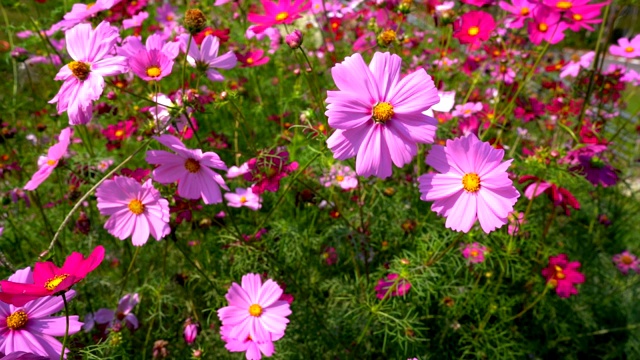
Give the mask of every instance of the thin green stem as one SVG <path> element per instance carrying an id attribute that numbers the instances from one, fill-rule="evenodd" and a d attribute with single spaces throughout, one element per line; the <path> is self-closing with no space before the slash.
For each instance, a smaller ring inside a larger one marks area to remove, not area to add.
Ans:
<path id="1" fill-rule="evenodd" d="M 117 298 L 118 299 L 121 297 L 124 290 L 126 286 L 128 279 L 133 267 L 135 261 L 141 248 L 141 246 L 136 246 L 136 249 L 134 253 L 128 268 L 125 274 L 122 285 L 121 285 Z"/>
<path id="2" fill-rule="evenodd" d="M 65 333 L 62 344 L 62 348 L 60 356 L 60 360 L 64 360 L 65 356 L 65 352 L 69 331 L 70 321 L 69 316 L 68 303 L 66 297 L 66 293 L 63 292 L 61 295 L 63 300 L 65 310 L 66 326 Z"/>

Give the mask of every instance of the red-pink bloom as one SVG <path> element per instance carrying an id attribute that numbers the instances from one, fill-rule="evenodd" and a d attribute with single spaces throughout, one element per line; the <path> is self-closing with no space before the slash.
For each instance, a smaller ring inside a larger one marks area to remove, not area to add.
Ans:
<path id="1" fill-rule="evenodd" d="M 400 277 L 397 273 L 393 273 L 386 276 L 386 281 L 385 278 L 379 279 L 378 283 L 375 288 L 376 293 L 376 297 L 381 300 L 385 298 L 385 297 L 402 296 L 406 295 L 411 288 L 411 284 L 406 278 Z"/>
<path id="2" fill-rule="evenodd" d="M 531 42 L 537 45 L 539 44 L 544 40 L 554 45 L 564 39 L 564 32 L 568 27 L 567 23 L 563 22 L 559 13 L 553 11 L 549 8 L 545 6 L 537 6 L 532 13 L 532 19 L 528 25 L 528 32 Z"/>
<path id="3" fill-rule="evenodd" d="M 487 251 L 486 247 L 476 242 L 470 244 L 466 244 L 461 250 L 463 257 L 471 263 L 481 263 L 485 260 L 484 256 Z"/>
<path id="4" fill-rule="evenodd" d="M 247 163 L 248 172 L 243 174 L 245 180 L 256 183 L 251 188 L 254 194 L 259 195 L 266 191 L 277 192 L 279 188 L 281 179 L 287 176 L 298 168 L 298 164 L 296 161 L 289 163 L 289 155 L 287 151 L 279 150 L 274 150 L 267 153 L 261 154 L 256 158 L 250 159 Z"/>
<path id="5" fill-rule="evenodd" d="M 570 191 L 555 184 L 549 183 L 531 175 L 525 175 L 520 178 L 519 183 L 534 181 L 525 189 L 524 194 L 529 200 L 543 193 L 547 193 L 550 198 L 556 206 L 562 206 L 567 216 L 570 215 L 569 205 L 578 211 L 580 208 L 580 204 L 575 197 Z"/>
<path id="6" fill-rule="evenodd" d="M 334 247 L 326 247 L 323 252 L 322 254 L 322 258 L 323 258 L 326 264 L 330 266 L 336 264 L 338 259 L 338 255 Z"/>
<path id="7" fill-rule="evenodd" d="M 612 260 L 619 270 L 624 274 L 628 274 L 629 270 L 632 270 L 637 273 L 640 273 L 640 262 L 637 257 L 628 251 L 624 251 L 621 253 L 613 256 Z"/>
<path id="8" fill-rule="evenodd" d="M 546 279 L 548 285 L 555 288 L 557 295 L 562 298 L 566 298 L 579 293 L 574 284 L 579 284 L 584 283 L 585 279 L 584 275 L 577 270 L 582 265 L 577 261 L 571 262 L 570 263 L 566 254 L 560 254 L 557 256 L 549 256 L 549 266 L 542 270 L 542 274 Z"/>
<path id="9" fill-rule="evenodd" d="M 242 65 L 243 68 L 250 67 L 255 67 L 263 65 L 267 63 L 271 59 L 267 56 L 264 56 L 264 51 L 261 49 L 254 50 L 250 50 L 243 54 L 239 54 L 241 53 L 236 54 L 238 60 Z"/>
<path id="10" fill-rule="evenodd" d="M 265 14 L 263 15 L 252 13 L 248 13 L 248 20 L 258 25 L 253 27 L 253 31 L 257 34 L 272 26 L 279 24 L 290 24 L 295 20 L 301 17 L 301 13 L 311 8 L 311 1 L 307 0 L 294 0 L 293 4 L 290 0 L 279 0 L 277 4 L 276 4 L 269 0 L 261 0 Z"/>
<path id="11" fill-rule="evenodd" d="M 120 34 L 117 29 L 106 22 L 101 22 L 94 30 L 90 24 L 80 24 L 65 32 L 67 50 L 73 61 L 61 68 L 54 79 L 64 81 L 57 95 L 48 103 L 57 103 L 57 109 L 59 114 L 67 110 L 70 125 L 85 124 L 91 120 L 93 108 L 93 101 L 99 99 L 105 86 L 104 77 L 117 75 L 126 71 L 127 67 L 126 57 L 110 55 Z"/>
<path id="12" fill-rule="evenodd" d="M 332 75 L 339 91 L 327 91 L 327 109 L 326 114 L 330 126 L 337 129 L 327 140 L 327 144 L 336 159 L 343 160 L 356 156 L 356 171 L 358 175 L 367 177 L 373 175 L 383 179 L 392 175 L 392 165 L 401 167 L 412 161 L 417 152 L 417 143 L 432 143 L 435 135 L 437 120 L 422 113 L 439 102 L 439 96 L 432 79 L 422 68 L 402 78 L 401 73 L 402 59 L 394 54 L 376 52 L 368 67 L 358 52 L 332 68 Z"/>
<path id="13" fill-rule="evenodd" d="M 132 136 L 137 129 L 135 119 L 129 119 L 124 121 L 121 121 L 114 125 L 109 125 L 106 129 L 102 130 L 102 133 L 106 138 L 109 142 L 120 142 Z"/>
<path id="14" fill-rule="evenodd" d="M 184 338 L 188 345 L 190 345 L 194 343 L 197 337 L 199 331 L 198 330 L 198 324 L 193 322 L 189 317 L 185 322 L 184 326 L 184 330 L 183 332 Z"/>
<path id="15" fill-rule="evenodd" d="M 150 178 L 143 185 L 129 177 L 116 176 L 111 180 L 107 180 L 99 186 L 96 192 L 97 206 L 101 214 L 110 216 L 104 226 L 110 234 L 122 240 L 131 236 L 133 245 L 140 246 L 146 243 L 151 234 L 157 241 L 169 234 L 171 230 L 168 224 L 170 219 L 168 201 L 161 197 L 160 192 L 153 187 Z"/>
<path id="16" fill-rule="evenodd" d="M 71 128 L 68 127 L 62 130 L 58 138 L 59 142 L 49 148 L 47 156 L 41 156 L 38 160 L 39 168 L 29 181 L 23 188 L 25 190 L 34 190 L 49 177 L 67 151 L 69 145 L 72 132 Z"/>
<path id="17" fill-rule="evenodd" d="M 105 249 L 101 246 L 97 246 L 86 259 L 81 253 L 74 252 L 67 257 L 63 266 L 59 269 L 53 262 L 37 262 L 34 267 L 33 278 L 33 283 L 23 283 L 4 280 L 0 282 L 0 286 L 2 290 L 0 293 L 0 301 L 19 307 L 24 305 L 28 302 L 46 296 L 51 296 L 70 289 L 70 287 L 82 280 L 92 271 L 98 267 L 104 258 Z"/>
<path id="18" fill-rule="evenodd" d="M 220 174 L 216 173 L 213 169 L 226 171 L 227 167 L 217 154 L 213 152 L 203 152 L 199 149 L 189 149 L 177 138 L 171 135 L 162 135 L 154 138 L 159 142 L 174 151 L 176 154 L 161 150 L 151 150 L 147 152 L 146 161 L 154 165 L 159 165 L 153 172 L 154 180 L 165 185 L 178 181 L 178 194 L 185 199 L 197 199 L 202 198 L 205 204 L 213 204 L 222 202 L 221 188 L 228 190 L 224 180 Z"/>
<path id="19" fill-rule="evenodd" d="M 458 39 L 461 44 L 472 44 L 488 40 L 496 26 L 495 21 L 491 14 L 481 11 L 471 11 L 462 15 L 454 24 L 453 33 L 453 37 Z"/>

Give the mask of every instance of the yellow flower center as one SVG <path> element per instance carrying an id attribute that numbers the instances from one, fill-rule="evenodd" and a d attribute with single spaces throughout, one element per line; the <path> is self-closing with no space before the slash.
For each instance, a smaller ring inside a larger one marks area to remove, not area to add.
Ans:
<path id="1" fill-rule="evenodd" d="M 57 162 L 57 160 L 50 159 L 46 161 L 47 165 L 51 166 L 55 166 Z"/>
<path id="2" fill-rule="evenodd" d="M 12 330 L 17 330 L 25 326 L 28 320 L 28 316 L 24 310 L 19 310 L 9 315 L 6 319 L 6 326 Z"/>
<path id="3" fill-rule="evenodd" d="M 76 61 L 71 61 L 68 65 L 69 68 L 72 72 L 74 76 L 78 79 L 83 81 L 86 80 L 90 72 L 90 65 L 87 63 Z"/>
<path id="4" fill-rule="evenodd" d="M 633 259 L 629 256 L 627 255 L 623 255 L 621 258 L 621 262 L 626 265 L 629 265 L 633 263 Z"/>
<path id="5" fill-rule="evenodd" d="M 150 77 L 157 77 L 161 75 L 161 69 L 157 66 L 152 66 L 146 70 L 147 75 Z"/>
<path id="6" fill-rule="evenodd" d="M 572 3 L 568 1 L 559 1 L 558 3 L 557 1 L 556 7 L 560 9 L 565 10 L 569 9 L 572 7 Z"/>
<path id="7" fill-rule="evenodd" d="M 548 25 L 545 23 L 540 23 L 538 26 L 539 31 L 544 32 L 546 32 L 548 29 Z"/>
<path id="8" fill-rule="evenodd" d="M 117 137 L 122 137 L 124 135 L 124 131 L 122 130 L 116 130 L 115 135 Z"/>
<path id="9" fill-rule="evenodd" d="M 250 57 L 251 58 L 247 58 L 246 61 L 247 64 L 252 64 L 254 63 L 254 59 Z"/>
<path id="10" fill-rule="evenodd" d="M 555 268 L 556 273 L 555 276 L 556 279 L 561 279 L 559 280 L 565 279 L 565 273 L 564 275 L 563 270 L 560 266 L 556 265 Z"/>
<path id="11" fill-rule="evenodd" d="M 190 158 L 188 159 L 187 159 L 184 166 L 185 166 L 186 170 L 187 170 L 191 173 L 197 173 L 200 169 L 200 165 L 198 161 L 194 159 Z"/>
<path id="12" fill-rule="evenodd" d="M 521 8 L 520 12 L 521 16 L 526 16 L 530 13 L 530 9 L 528 7 L 525 7 Z"/>
<path id="13" fill-rule="evenodd" d="M 336 179 L 338 182 L 342 182 L 344 180 L 344 176 L 340 175 L 338 175 L 337 174 Z"/>
<path id="14" fill-rule="evenodd" d="M 472 36 L 476 36 L 479 32 L 479 27 L 475 26 L 473 26 L 468 29 L 468 35 Z"/>
<path id="15" fill-rule="evenodd" d="M 61 275 L 57 275 L 50 279 L 45 282 L 44 286 L 47 290 L 52 291 L 58 287 L 62 281 L 68 277 L 70 275 L 66 274 L 59 274 Z"/>
<path id="16" fill-rule="evenodd" d="M 289 15 L 288 12 L 281 12 L 277 14 L 275 19 L 277 20 L 275 21 L 283 21 L 288 18 Z"/>
<path id="17" fill-rule="evenodd" d="M 571 59 L 573 62 L 577 62 L 576 63 L 580 61 L 580 56 L 578 54 L 574 54 L 575 55 L 572 55 Z"/>
<path id="18" fill-rule="evenodd" d="M 475 258 L 476 257 L 480 254 L 479 253 L 477 250 L 473 250 L 470 252 L 470 256 Z"/>
<path id="19" fill-rule="evenodd" d="M 132 199 L 128 205 L 129 210 L 136 215 L 138 215 L 142 214 L 145 210 L 145 206 L 141 201 L 137 199 Z"/>
<path id="20" fill-rule="evenodd" d="M 625 48 L 625 52 L 630 53 L 634 51 L 634 48 L 630 46 L 629 46 Z"/>
<path id="21" fill-rule="evenodd" d="M 243 205 L 245 203 L 247 202 L 247 198 L 245 196 L 241 196 L 240 201 Z"/>
<path id="22" fill-rule="evenodd" d="M 174 20 L 174 16 L 172 15 L 167 15 L 166 18 L 167 21 L 172 21 Z"/>
<path id="23" fill-rule="evenodd" d="M 381 43 L 385 46 L 387 46 L 396 40 L 397 36 L 396 32 L 391 29 L 383 31 L 378 38 Z"/>
<path id="24" fill-rule="evenodd" d="M 390 103 L 386 102 L 380 102 L 373 107 L 372 116 L 374 121 L 378 123 L 384 123 L 392 118 L 394 114 L 394 108 Z"/>
<path id="25" fill-rule="evenodd" d="M 469 192 L 477 192 L 480 188 L 480 178 L 477 174 L 473 173 L 468 173 L 463 176 L 462 181 L 463 186 L 464 190 L 465 190 Z"/>
<path id="26" fill-rule="evenodd" d="M 580 14 L 573 14 L 573 20 L 577 21 L 581 21 L 583 18 L 584 17 Z"/>
<path id="27" fill-rule="evenodd" d="M 249 307 L 249 313 L 251 316 L 258 317 L 262 314 L 262 310 L 263 311 L 261 306 L 257 304 L 254 304 Z"/>

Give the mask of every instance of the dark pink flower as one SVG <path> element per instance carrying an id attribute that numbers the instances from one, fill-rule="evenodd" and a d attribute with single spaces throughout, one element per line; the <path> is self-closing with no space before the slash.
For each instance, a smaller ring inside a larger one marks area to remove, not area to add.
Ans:
<path id="1" fill-rule="evenodd" d="M 274 150 L 267 153 L 262 153 L 256 158 L 252 158 L 247 162 L 248 172 L 244 174 L 244 179 L 255 183 L 251 188 L 254 194 L 259 195 L 266 191 L 276 192 L 279 188 L 281 179 L 287 176 L 298 168 L 298 162 L 293 162 L 289 163 L 289 155 L 287 151 L 281 150 Z"/>
<path id="2" fill-rule="evenodd" d="M 621 253 L 613 256 L 612 260 L 620 271 L 625 275 L 631 270 L 637 273 L 640 273 L 640 262 L 637 257 L 628 251 L 624 251 Z"/>
<path id="3" fill-rule="evenodd" d="M 269 0 L 261 0 L 265 14 L 263 15 L 253 13 L 249 13 L 247 18 L 251 22 L 258 25 L 251 28 L 257 34 L 262 32 L 272 26 L 279 24 L 290 24 L 295 20 L 301 17 L 301 13 L 311 8 L 311 1 L 307 0 L 294 0 L 293 3 L 289 0 L 279 0 L 277 4 Z"/>
<path id="4" fill-rule="evenodd" d="M 579 261 L 569 262 L 568 258 L 566 254 L 560 254 L 557 256 L 549 256 L 549 266 L 542 270 L 542 275 L 546 278 L 547 284 L 555 289 L 557 294 L 562 298 L 567 298 L 574 294 L 578 294 L 578 291 L 574 285 L 584 283 L 585 279 L 584 275 L 577 270 L 581 265 Z"/>
<path id="5" fill-rule="evenodd" d="M 464 14 L 458 19 L 454 23 L 453 37 L 458 39 L 461 44 L 471 44 L 488 40 L 496 25 L 492 15 L 483 11 L 471 11 Z"/>
<path id="6" fill-rule="evenodd" d="M 484 256 L 487 251 L 486 247 L 476 242 L 470 244 L 466 244 L 461 250 L 463 257 L 471 263 L 481 263 L 485 260 Z"/>
<path id="7" fill-rule="evenodd" d="M 410 282 L 406 278 L 400 277 L 397 273 L 393 273 L 386 276 L 386 281 L 385 278 L 379 279 L 378 283 L 375 288 L 376 293 L 376 297 L 381 300 L 388 296 L 403 296 L 410 290 L 411 286 Z"/>
<path id="8" fill-rule="evenodd" d="M 254 50 L 250 50 L 243 54 L 239 54 L 241 53 L 236 54 L 238 60 L 242 65 L 243 68 L 250 67 L 255 67 L 263 65 L 267 63 L 271 59 L 267 56 L 264 56 L 264 51 L 261 49 Z"/>

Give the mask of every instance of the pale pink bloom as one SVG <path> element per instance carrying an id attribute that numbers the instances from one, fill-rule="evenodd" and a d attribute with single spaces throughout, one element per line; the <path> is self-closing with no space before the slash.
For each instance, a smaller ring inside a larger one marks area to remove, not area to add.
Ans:
<path id="1" fill-rule="evenodd" d="M 515 78 L 516 75 L 514 70 L 506 65 L 502 64 L 502 65 L 495 66 L 491 72 L 491 76 L 496 79 L 499 79 L 503 81 L 507 84 L 511 84 Z"/>
<path id="2" fill-rule="evenodd" d="M 585 68 L 586 69 L 590 67 L 592 62 L 595 57 L 595 51 L 590 51 L 581 56 L 574 55 L 571 61 L 564 65 L 560 74 L 560 77 L 563 78 L 569 75 L 573 77 L 577 77 L 581 68 Z"/>
<path id="3" fill-rule="evenodd" d="M 130 29 L 128 28 L 138 27 L 142 26 L 142 22 L 147 19 L 149 15 L 148 12 L 143 11 L 135 15 L 131 17 L 133 18 L 123 20 L 122 24 L 124 29 Z"/>
<path id="4" fill-rule="evenodd" d="M 224 197 L 227 201 L 229 206 L 238 208 L 243 206 L 251 209 L 255 211 L 261 208 L 261 197 L 253 192 L 251 188 L 246 189 L 242 188 L 237 188 L 235 193 L 225 193 Z"/>
<path id="5" fill-rule="evenodd" d="M 129 36 L 123 41 L 123 45 L 117 49 L 118 54 L 126 57 L 130 59 L 134 57 L 139 53 L 143 51 L 147 51 L 149 52 L 155 50 L 160 51 L 166 55 L 170 60 L 174 60 L 179 55 L 181 43 L 178 41 L 165 41 L 161 34 L 151 34 L 146 41 L 144 45 L 138 36 Z"/>
<path id="6" fill-rule="evenodd" d="M 232 326 L 224 325 L 220 327 L 220 332 L 222 340 L 226 342 L 225 347 L 229 352 L 246 352 L 245 356 L 247 360 L 257 360 L 262 359 L 262 354 L 270 358 L 274 354 L 275 350 L 273 342 L 278 340 L 284 336 L 284 333 L 275 334 L 271 334 L 271 339 L 258 342 L 249 337 L 241 339 L 236 337 L 232 337 L 231 333 L 234 327 Z"/>
<path id="7" fill-rule="evenodd" d="M 338 186 L 344 190 L 350 190 L 355 188 L 358 186 L 358 182 L 356 173 L 348 166 L 344 166 L 340 164 L 333 164 L 328 174 L 326 174 L 320 178 L 320 183 L 327 187 L 334 186 Z"/>
<path id="8" fill-rule="evenodd" d="M 234 166 L 232 166 L 228 169 L 227 174 L 227 178 L 234 178 L 239 176 L 243 176 L 245 174 L 249 173 L 250 171 L 248 163 L 243 163 L 240 167 Z"/>
<path id="9" fill-rule="evenodd" d="M 613 256 L 612 260 L 620 271 L 624 274 L 627 275 L 630 269 L 636 273 L 640 273 L 640 261 L 638 261 L 637 257 L 628 251 L 624 251 L 621 253 Z"/>
<path id="10" fill-rule="evenodd" d="M 531 17 L 531 11 L 538 5 L 527 0 L 512 0 L 512 3 L 510 4 L 504 1 L 499 2 L 499 7 L 508 12 L 512 15 L 509 20 L 506 24 L 507 28 L 521 28 L 524 24 L 525 20 Z"/>
<path id="11" fill-rule="evenodd" d="M 77 3 L 73 5 L 71 11 L 64 15 L 63 20 L 59 22 L 52 27 L 52 31 L 62 30 L 66 30 L 95 16 L 99 12 L 110 9 L 122 0 L 98 0 L 94 3 L 89 4 Z"/>
<path id="12" fill-rule="evenodd" d="M 61 68 L 54 79 L 64 81 L 57 95 L 48 103 L 57 103 L 58 114 L 67 111 L 70 125 L 85 124 L 91 120 L 93 108 L 92 102 L 100 98 L 105 85 L 104 77 L 120 74 L 127 70 L 127 61 L 125 57 L 110 55 L 119 36 L 118 30 L 106 22 L 101 22 L 94 30 L 90 24 L 80 24 L 65 32 L 68 53 L 74 60 Z"/>
<path id="13" fill-rule="evenodd" d="M 478 112 L 483 110 L 483 106 L 481 102 L 469 102 L 462 105 L 456 105 L 454 110 L 451 114 L 455 117 L 460 116 L 464 118 L 467 118 Z"/>
<path id="14" fill-rule="evenodd" d="M 476 242 L 470 244 L 466 244 L 461 250 L 463 257 L 471 263 L 481 263 L 485 260 L 484 256 L 487 251 L 486 247 Z"/>
<path id="15" fill-rule="evenodd" d="M 456 91 L 438 91 L 439 99 L 440 97 L 440 102 L 434 105 L 428 110 L 422 113 L 431 117 L 435 117 L 434 111 L 444 113 L 448 113 L 454 107 Z"/>
<path id="16" fill-rule="evenodd" d="M 367 177 L 373 175 L 383 179 L 392 175 L 392 163 L 399 168 L 412 161 L 417 152 L 417 143 L 433 143 L 437 121 L 422 113 L 439 102 L 438 93 L 431 78 L 422 68 L 401 78 L 402 59 L 398 55 L 376 52 L 368 67 L 359 53 L 354 54 L 332 68 L 332 75 L 339 91 L 328 91 L 326 115 L 330 126 L 336 129 L 326 142 L 336 159 L 343 160 L 356 156 L 356 171 L 359 175 Z"/>
<path id="17" fill-rule="evenodd" d="M 291 314 L 289 303 L 285 301 L 279 300 L 284 291 L 277 283 L 270 279 L 263 284 L 259 274 L 250 273 L 242 276 L 242 287 L 234 282 L 225 296 L 230 305 L 218 310 L 218 314 L 223 326 L 231 326 L 228 338 L 245 340 L 250 336 L 253 341 L 260 342 L 273 341 L 273 335 L 283 334 L 289 321 L 286 317 Z"/>
<path id="18" fill-rule="evenodd" d="M 205 71 L 208 78 L 212 81 L 223 81 L 224 77 L 217 71 L 213 68 L 218 68 L 227 70 L 234 68 L 238 60 L 232 50 L 218 57 L 219 45 L 219 38 L 208 34 L 202 42 L 200 49 L 192 37 L 188 52 L 187 60 L 191 66 Z M 183 44 L 182 46 L 186 49 L 189 36 L 184 34 L 181 38 Z"/>
<path id="19" fill-rule="evenodd" d="M 446 146 L 433 146 L 426 159 L 426 163 L 440 173 L 431 173 L 420 176 L 419 181 L 419 187 L 421 194 L 421 200 L 434 202 L 430 209 L 447 218 L 445 226 L 456 231 L 468 232 L 478 219 L 483 230 L 488 233 L 506 224 L 508 214 L 513 211 L 513 206 L 520 195 L 509 178 L 507 170 L 513 160 L 502 161 L 504 156 L 504 150 L 495 149 L 488 143 L 482 142 L 473 134 L 447 141 Z"/>
<path id="20" fill-rule="evenodd" d="M 617 45 L 610 45 L 609 52 L 613 55 L 619 56 L 627 58 L 632 58 L 640 56 L 640 33 L 630 40 L 626 38 L 620 38 Z"/>
<path id="21" fill-rule="evenodd" d="M 98 171 L 102 172 L 103 173 L 112 165 L 114 161 L 111 159 L 106 159 L 101 161 L 100 161 L 97 167 Z"/>
<path id="22" fill-rule="evenodd" d="M 205 204 L 213 204 L 222 202 L 221 188 L 228 190 L 224 180 L 220 174 L 216 173 L 213 169 L 227 170 L 226 165 L 215 152 L 203 152 L 199 149 L 189 149 L 177 138 L 171 135 L 163 135 L 154 137 L 159 142 L 174 151 L 176 154 L 161 150 L 153 150 L 147 151 L 146 160 L 149 164 L 159 165 L 153 172 L 154 181 L 164 184 L 168 184 L 178 181 L 178 192 L 181 197 L 187 199 L 197 199 L 202 198 Z"/>
<path id="23" fill-rule="evenodd" d="M 51 359 L 59 359 L 62 351 L 62 344 L 54 337 L 64 337 L 66 328 L 66 316 L 50 316 L 61 311 L 65 307 L 61 296 L 46 296 L 28 302 L 19 307 L 5 303 L 0 301 L 0 352 L 8 355 L 22 351 L 33 354 L 44 356 Z M 29 284 L 34 282 L 32 270 L 28 267 L 15 272 L 8 280 L 16 283 Z M 69 335 L 77 333 L 82 325 L 77 315 L 70 315 L 69 320 Z M 75 291 L 71 290 L 65 293 L 66 299 L 71 301 L 76 295 Z M 65 351 L 65 358 L 68 351 L 68 347 Z"/>
<path id="24" fill-rule="evenodd" d="M 639 86 L 640 84 L 640 74 L 634 70 L 632 69 L 627 69 L 627 70 L 624 74 L 620 79 L 620 81 L 630 83 L 634 85 L 635 86 Z"/>
<path id="25" fill-rule="evenodd" d="M 39 169 L 38 170 L 24 187 L 23 190 L 34 190 L 43 182 L 48 178 L 66 153 L 69 145 L 72 131 L 70 127 L 68 127 L 62 130 L 58 138 L 58 143 L 50 147 L 46 156 L 41 156 L 38 160 Z"/>
<path id="26" fill-rule="evenodd" d="M 96 192 L 97 206 L 101 214 L 110 216 L 104 227 L 112 235 L 122 240 L 131 236 L 133 246 L 142 246 L 147 242 L 150 234 L 158 241 L 169 234 L 171 230 L 168 223 L 170 219 L 168 201 L 161 197 L 160 192 L 154 188 L 150 178 L 143 185 L 131 178 L 122 176 L 116 176 L 111 180 L 107 180 L 99 186 Z"/>
<path id="27" fill-rule="evenodd" d="M 443 58 L 432 61 L 434 65 L 438 66 L 438 68 L 448 68 L 455 64 L 456 64 L 460 61 L 457 59 L 450 59 L 447 57 L 443 57 Z"/>

